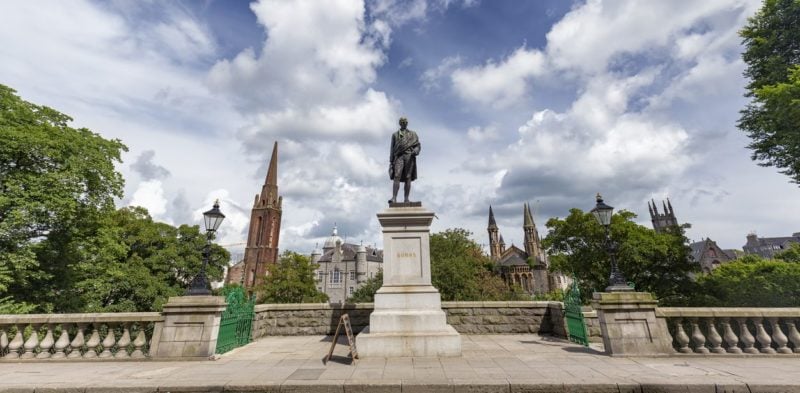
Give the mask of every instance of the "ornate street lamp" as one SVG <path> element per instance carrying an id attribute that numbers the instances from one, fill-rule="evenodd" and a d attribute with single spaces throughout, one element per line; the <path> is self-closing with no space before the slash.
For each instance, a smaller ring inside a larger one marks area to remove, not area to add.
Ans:
<path id="1" fill-rule="evenodd" d="M 608 292 L 624 292 L 633 291 L 634 289 L 628 285 L 626 280 L 618 268 L 616 258 L 617 244 L 611 239 L 610 230 L 611 219 L 613 212 L 613 207 L 608 205 L 603 202 L 602 196 L 598 193 L 596 197 L 596 206 L 591 212 L 598 222 L 605 228 L 606 248 L 611 260 L 611 270 L 609 280 L 609 285 L 605 290 Z"/>
<path id="2" fill-rule="evenodd" d="M 211 291 L 209 288 L 209 283 L 206 274 L 206 270 L 210 254 L 210 241 L 213 234 L 219 227 L 225 216 L 219 209 L 219 200 L 216 200 L 212 209 L 203 213 L 206 232 L 206 243 L 202 252 L 203 258 L 203 264 L 199 273 L 194 277 L 188 290 L 187 294 L 191 296 L 204 296 L 211 295 Z"/>

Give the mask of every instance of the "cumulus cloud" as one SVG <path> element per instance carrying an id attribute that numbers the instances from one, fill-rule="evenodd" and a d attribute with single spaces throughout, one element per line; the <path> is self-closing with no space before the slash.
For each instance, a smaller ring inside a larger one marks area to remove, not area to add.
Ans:
<path id="1" fill-rule="evenodd" d="M 133 194 L 128 206 L 138 206 L 146 208 L 153 218 L 163 220 L 167 211 L 168 200 L 165 198 L 162 180 L 153 180 L 142 181 Z"/>
<path id="2" fill-rule="evenodd" d="M 499 63 L 489 60 L 485 65 L 458 69 L 451 74 L 451 80 L 455 91 L 462 99 L 482 104 L 486 104 L 498 107 L 506 107 L 517 103 L 526 93 L 526 88 L 531 78 L 542 74 L 545 69 L 545 57 L 537 50 L 529 50 L 523 46 L 519 48 Z"/>

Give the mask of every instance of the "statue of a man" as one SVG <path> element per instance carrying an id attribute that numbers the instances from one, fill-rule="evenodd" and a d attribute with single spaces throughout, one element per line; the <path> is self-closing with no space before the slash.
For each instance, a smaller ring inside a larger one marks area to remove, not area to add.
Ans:
<path id="1" fill-rule="evenodd" d="M 393 181 L 393 196 L 389 203 L 395 203 L 401 180 L 404 184 L 404 202 L 409 202 L 409 195 L 411 186 L 411 182 L 417 178 L 416 157 L 419 154 L 421 147 L 417 134 L 413 131 L 407 128 L 408 121 L 404 116 L 399 119 L 400 129 L 392 134 L 390 156 L 389 176 Z"/>

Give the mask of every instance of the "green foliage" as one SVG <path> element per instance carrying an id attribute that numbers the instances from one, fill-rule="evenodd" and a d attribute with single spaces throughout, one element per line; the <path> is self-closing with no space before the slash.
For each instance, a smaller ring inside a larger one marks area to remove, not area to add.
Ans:
<path id="1" fill-rule="evenodd" d="M 518 287 L 508 288 L 499 276 L 494 273 L 494 266 L 489 258 L 485 256 L 478 244 L 469 238 L 471 232 L 458 228 L 430 235 L 430 248 L 432 283 L 440 292 L 444 301 L 514 300 L 531 299 Z"/>
<path id="2" fill-rule="evenodd" d="M 612 216 L 611 237 L 618 245 L 617 260 L 619 268 L 627 280 L 635 284 L 636 290 L 652 292 L 665 304 L 680 304 L 685 303 L 687 295 L 692 292 L 693 283 L 689 273 L 699 271 L 699 265 L 689 261 L 690 251 L 681 228 L 677 227 L 666 233 L 660 233 L 632 222 L 636 215 L 627 211 L 619 211 Z M 543 242 L 550 256 L 551 268 L 557 271 L 574 274 L 580 283 L 581 294 L 585 301 L 595 291 L 601 291 L 607 286 L 610 269 L 610 259 L 605 246 L 605 230 L 590 213 L 571 208 L 569 216 L 564 219 L 552 218 L 546 224 L 549 232 Z"/>
<path id="3" fill-rule="evenodd" d="M 33 312 L 37 306 L 24 303 L 20 303 L 16 302 L 10 297 L 0 298 L 0 314 L 25 314 Z"/>
<path id="4" fill-rule="evenodd" d="M 546 293 L 533 296 L 533 300 L 542 301 L 556 301 L 563 302 L 566 295 L 566 291 L 558 289 L 553 291 Z"/>
<path id="5" fill-rule="evenodd" d="M 357 289 L 347 300 L 348 303 L 372 303 L 374 300 L 374 296 L 377 291 L 383 285 L 383 272 L 379 271 L 375 276 L 365 281 L 360 288 Z"/>
<path id="6" fill-rule="evenodd" d="M 113 166 L 120 161 L 121 152 L 128 150 L 119 140 L 107 140 L 85 128 L 76 129 L 68 126 L 71 118 L 50 108 L 21 100 L 12 89 L 0 84 L 0 160 L 0 296 L 8 294 L 18 302 L 22 299 L 33 299 L 30 303 L 39 304 L 40 311 L 51 311 L 54 299 L 64 296 L 62 288 L 69 287 L 73 279 L 70 269 L 76 255 L 84 246 L 82 242 L 100 217 L 114 209 L 114 198 L 121 198 L 123 190 L 123 179 Z"/>
<path id="7" fill-rule="evenodd" d="M 792 243 L 789 249 L 787 249 L 775 255 L 775 259 L 787 262 L 800 263 L 800 243 Z"/>
<path id="8" fill-rule="evenodd" d="M 316 264 L 312 264 L 309 257 L 287 250 L 282 254 L 278 263 L 268 266 L 268 274 L 263 284 L 255 290 L 259 295 L 259 303 L 318 303 L 327 301 L 329 296 L 317 290 L 314 274 L 315 269 L 320 267 Z"/>
<path id="9" fill-rule="evenodd" d="M 693 306 L 719 307 L 800 307 L 800 263 L 775 260 L 768 260 L 751 255 L 743 260 L 737 260 L 726 263 L 715 269 L 710 273 L 698 277 L 698 284 L 699 288 L 692 300 Z"/>
<path id="10" fill-rule="evenodd" d="M 752 159 L 761 161 L 759 165 L 780 167 L 783 173 L 789 176 L 796 183 L 800 183 L 800 135 L 797 131 L 800 126 L 800 31 L 797 27 L 800 23 L 800 0 L 766 0 L 757 14 L 749 19 L 747 25 L 739 32 L 745 46 L 745 51 L 742 56 L 747 66 L 745 74 L 749 79 L 746 96 L 751 97 L 752 101 L 742 111 L 738 126 L 749 135 L 752 141 L 749 147 L 753 150 Z"/>
<path id="11" fill-rule="evenodd" d="M 142 311 L 160 310 L 169 297 L 183 295 L 191 279 L 200 271 L 202 264 L 202 251 L 206 243 L 206 235 L 200 231 L 198 226 L 183 225 L 175 227 L 165 223 L 153 221 L 145 209 L 140 207 L 120 209 L 106 216 L 86 245 L 74 267 L 75 284 L 71 289 L 75 303 L 60 306 L 61 310 L 69 308 L 85 312 Z M 211 243 L 209 261 L 206 272 L 210 280 L 221 280 L 230 256 L 226 249 Z"/>

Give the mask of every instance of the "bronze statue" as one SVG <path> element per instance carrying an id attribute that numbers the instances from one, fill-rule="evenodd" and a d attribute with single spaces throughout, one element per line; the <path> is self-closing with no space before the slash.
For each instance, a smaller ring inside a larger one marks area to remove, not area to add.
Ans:
<path id="1" fill-rule="evenodd" d="M 407 128 L 408 121 L 404 116 L 399 119 L 400 129 L 392 134 L 390 156 L 389 176 L 393 181 L 393 196 L 389 203 L 391 204 L 395 203 L 401 180 L 404 184 L 404 203 L 409 203 L 409 195 L 412 181 L 417 179 L 416 157 L 419 153 L 421 148 L 417 134 L 413 131 Z"/>

